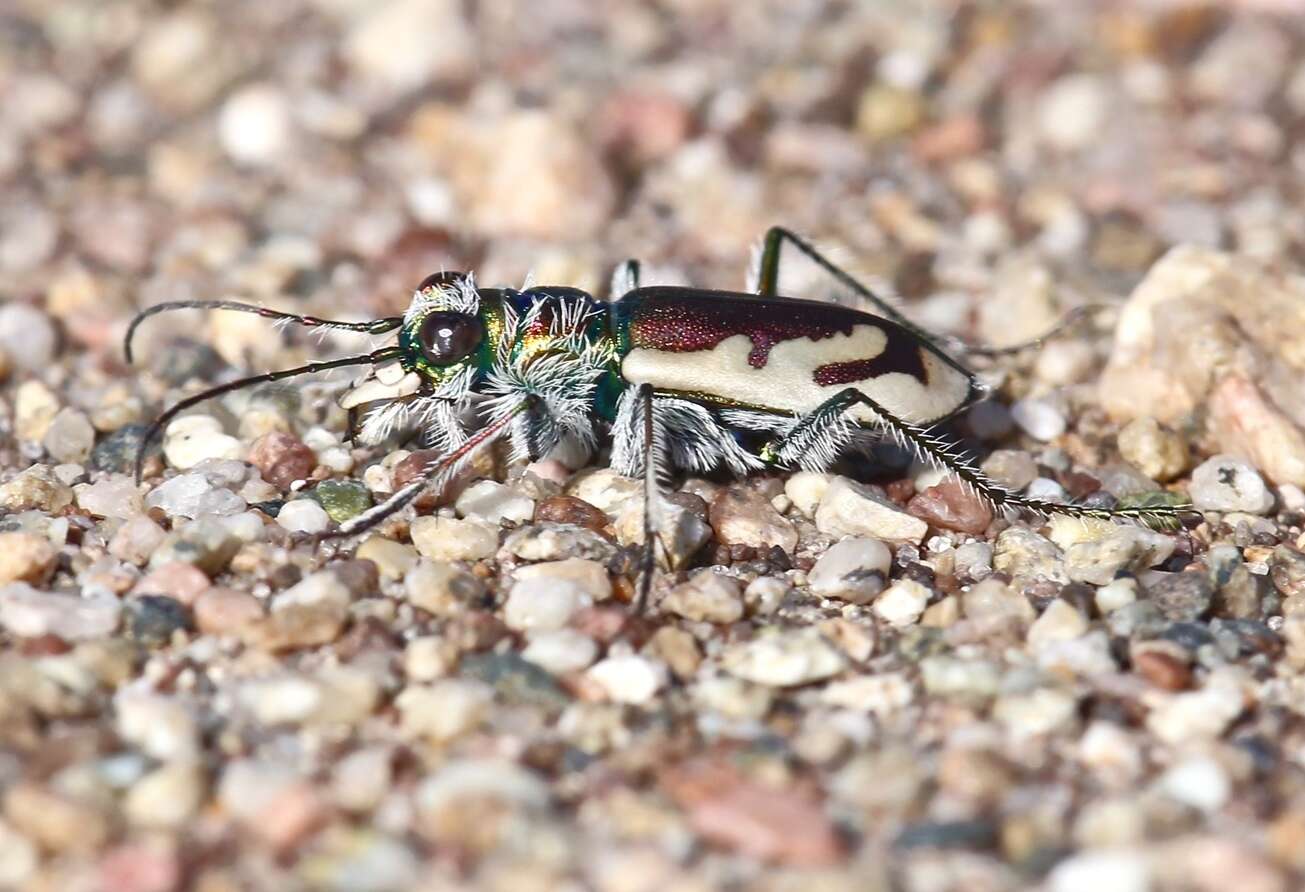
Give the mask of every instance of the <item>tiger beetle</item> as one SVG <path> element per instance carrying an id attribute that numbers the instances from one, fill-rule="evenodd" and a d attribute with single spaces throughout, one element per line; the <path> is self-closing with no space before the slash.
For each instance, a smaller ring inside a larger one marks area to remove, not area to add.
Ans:
<path id="1" fill-rule="evenodd" d="M 1112 508 L 1060 503 L 1020 494 L 997 484 L 935 428 L 986 395 L 975 374 L 950 355 L 958 346 L 918 327 L 800 237 L 778 226 L 769 230 L 755 259 L 748 293 L 640 284 L 640 264 L 632 259 L 616 268 L 610 302 L 572 287 L 481 288 L 469 273 L 441 272 L 421 282 L 405 314 L 355 324 L 287 313 L 229 301 L 183 301 L 155 305 L 136 316 L 126 334 L 127 361 L 136 327 L 154 313 L 189 308 L 241 311 L 311 328 L 398 335 L 393 343 L 370 352 L 234 380 L 185 398 L 162 413 L 148 429 L 137 457 L 137 478 L 147 446 L 173 417 L 201 401 L 246 387 L 339 367 L 371 365 L 370 373 L 340 398 L 340 406 L 363 417 L 354 441 L 376 445 L 398 430 L 418 431 L 441 456 L 380 504 L 341 524 L 331 537 L 359 535 L 409 505 L 425 488 L 441 486 L 468 465 L 477 452 L 506 436 L 516 459 L 538 460 L 567 440 L 592 453 L 603 430 L 611 437 L 611 464 L 615 472 L 644 480 L 644 536 L 637 609 L 647 601 L 654 565 L 654 544 L 661 529 L 659 483 L 671 468 L 698 474 L 721 468 L 740 476 L 770 468 L 825 470 L 844 452 L 880 439 L 895 440 L 921 460 L 951 473 L 995 509 L 1174 525 L 1186 509 L 1166 506 Z M 801 300 L 778 295 L 782 259 L 791 247 L 811 261 L 836 293 L 829 301 Z M 991 355 L 1039 345 L 1047 336 L 1006 350 L 963 349 Z"/>

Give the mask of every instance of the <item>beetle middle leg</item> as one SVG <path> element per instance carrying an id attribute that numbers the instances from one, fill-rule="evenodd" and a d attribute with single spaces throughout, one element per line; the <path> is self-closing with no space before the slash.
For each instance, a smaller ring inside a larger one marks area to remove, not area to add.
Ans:
<path id="1" fill-rule="evenodd" d="M 782 259 L 786 246 L 791 246 L 829 275 L 845 293 L 832 298 L 832 302 L 855 307 L 869 305 L 872 312 L 898 323 L 919 337 L 953 353 L 992 358 L 1012 355 L 1041 346 L 1047 341 L 1062 334 L 1107 305 L 1098 302 L 1072 308 L 1049 330 L 1040 335 L 1018 343 L 1001 347 L 991 347 L 969 344 L 959 338 L 932 333 L 910 321 L 893 304 L 881 297 L 802 238 L 786 228 L 775 226 L 767 230 L 756 267 L 755 282 L 751 285 L 759 296 L 778 296 Z"/>

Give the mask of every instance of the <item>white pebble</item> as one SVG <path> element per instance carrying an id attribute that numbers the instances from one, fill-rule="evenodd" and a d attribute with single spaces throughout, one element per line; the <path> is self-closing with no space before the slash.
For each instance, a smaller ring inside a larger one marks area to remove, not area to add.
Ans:
<path id="1" fill-rule="evenodd" d="M 1060 862 L 1050 874 L 1048 885 L 1050 892 L 1100 892 L 1105 889 L 1114 892 L 1148 892 L 1152 888 L 1150 867 L 1147 857 L 1139 851 L 1107 849 L 1084 851 Z"/>
<path id="2" fill-rule="evenodd" d="M 844 657 L 815 628 L 807 627 L 762 636 L 727 648 L 722 656 L 722 664 L 727 671 L 738 678 L 769 686 L 785 686 L 798 685 L 830 677 L 843 669 Z"/>
<path id="3" fill-rule="evenodd" d="M 514 584 L 504 609 L 504 621 L 508 627 L 519 631 L 557 629 L 562 628 L 576 611 L 591 604 L 592 600 L 581 585 L 571 580 L 559 578 L 535 578 L 520 580 Z"/>
<path id="4" fill-rule="evenodd" d="M 46 370 L 53 359 L 57 342 L 56 332 L 48 316 L 34 307 L 22 303 L 8 302 L 0 308 L 0 350 L 17 366 L 25 371 L 42 372 Z"/>
<path id="5" fill-rule="evenodd" d="M 330 518 L 324 509 L 315 501 L 308 499 L 298 499 L 287 503 L 282 507 L 276 518 L 277 524 L 288 531 L 313 534 L 325 531 L 330 523 Z"/>
<path id="6" fill-rule="evenodd" d="M 190 469 L 208 459 L 240 459 L 244 448 L 238 439 L 223 433 L 220 422 L 211 416 L 203 415 L 192 415 L 178 419 L 170 424 L 165 433 L 163 450 L 168 463 L 175 468 Z"/>
<path id="7" fill-rule="evenodd" d="M 648 703 L 666 682 L 666 671 L 661 664 L 637 655 L 620 655 L 610 657 L 593 666 L 587 673 L 588 678 L 606 693 L 609 699 L 619 703 L 640 704 Z"/>
<path id="8" fill-rule="evenodd" d="M 597 656 L 598 648 L 593 640 L 577 630 L 566 628 L 542 631 L 531 636 L 529 644 L 522 653 L 523 658 L 555 675 L 562 675 L 581 670 L 589 666 Z"/>
<path id="9" fill-rule="evenodd" d="M 499 525 L 504 521 L 523 523 L 532 520 L 534 512 L 534 501 L 511 487 L 494 481 L 482 480 L 467 488 L 456 500 L 455 509 L 460 517 Z"/>
<path id="10" fill-rule="evenodd" d="M 854 537 L 842 540 L 831 547 L 820 557 L 808 575 L 808 583 L 812 593 L 823 596 L 844 598 L 855 603 L 866 603 L 883 590 L 893 558 L 886 545 L 876 539 Z"/>
<path id="11" fill-rule="evenodd" d="M 1273 495 L 1257 471 L 1243 460 L 1229 455 L 1215 455 L 1193 470 L 1189 491 L 1194 506 L 1199 510 L 1238 512 L 1265 514 L 1272 508 L 1274 501 Z"/>
<path id="12" fill-rule="evenodd" d="M 1223 768 L 1216 760 L 1208 756 L 1196 756 L 1185 759 L 1172 767 L 1160 778 L 1159 787 L 1164 793 L 1177 801 L 1207 813 L 1219 810 L 1227 801 L 1231 793 L 1231 782 Z"/>
<path id="13" fill-rule="evenodd" d="M 291 139 L 291 125 L 289 104 L 283 93 L 274 87 L 260 84 L 246 87 L 233 94 L 222 106 L 218 119 L 218 134 L 223 148 L 232 159 L 240 163 L 258 166 L 274 163 L 285 154 Z"/>
<path id="14" fill-rule="evenodd" d="M 74 487 L 75 499 L 78 506 L 83 510 L 96 517 L 128 519 L 141 513 L 143 502 L 133 478 L 127 475 L 111 474 L 103 477 L 94 484 L 79 484 Z"/>
<path id="15" fill-rule="evenodd" d="M 928 530 L 928 523 L 903 511 L 896 505 L 862 485 L 844 477 L 835 477 L 830 482 L 815 513 L 815 524 L 820 531 L 832 536 L 862 536 L 892 541 L 921 543 Z"/>
<path id="16" fill-rule="evenodd" d="M 478 560 L 493 555 L 498 546 L 497 533 L 493 528 L 475 521 L 432 516 L 418 518 L 411 523 L 410 534 L 413 544 L 423 556 L 436 560 Z"/>
<path id="17" fill-rule="evenodd" d="M 1035 439 L 1046 442 L 1055 439 L 1065 432 L 1067 423 L 1063 412 L 1049 401 L 1035 398 L 1028 398 L 1017 401 L 1011 408 L 1011 415 L 1017 425 Z"/>
<path id="18" fill-rule="evenodd" d="M 1037 477 L 1029 484 L 1026 490 L 1026 495 L 1033 498 L 1062 503 L 1067 501 L 1067 493 L 1059 483 L 1049 478 L 1043 477 Z"/>
<path id="19" fill-rule="evenodd" d="M 874 603 L 873 609 L 876 615 L 895 626 L 906 626 L 916 622 L 927 606 L 931 591 L 921 583 L 908 579 L 903 579 L 892 584 Z"/>
<path id="20" fill-rule="evenodd" d="M 805 471 L 792 474 L 785 482 L 785 493 L 795 507 L 805 516 L 812 517 L 825 494 L 831 478 L 827 474 Z"/>

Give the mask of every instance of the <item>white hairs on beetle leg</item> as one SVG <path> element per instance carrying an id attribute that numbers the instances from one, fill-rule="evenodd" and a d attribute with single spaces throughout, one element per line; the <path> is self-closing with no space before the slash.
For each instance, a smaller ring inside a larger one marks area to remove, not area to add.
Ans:
<path id="1" fill-rule="evenodd" d="M 653 400 L 654 416 L 661 432 L 662 450 L 674 468 L 701 473 L 723 466 L 739 477 L 764 468 L 763 462 L 740 446 L 729 431 L 723 428 L 707 409 L 694 402 L 656 395 Z M 613 433 L 612 468 L 624 476 L 637 476 L 642 473 L 643 451 L 643 433 L 637 388 L 631 387 L 622 393 L 618 401 Z"/>

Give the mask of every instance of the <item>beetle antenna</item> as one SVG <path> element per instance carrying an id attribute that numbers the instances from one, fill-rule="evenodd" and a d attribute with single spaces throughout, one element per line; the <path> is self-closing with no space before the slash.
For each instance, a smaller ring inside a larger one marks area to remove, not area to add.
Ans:
<path id="1" fill-rule="evenodd" d="M 957 349 L 967 355 L 994 358 L 1009 356 L 1031 349 L 1043 346 L 1046 342 L 1063 334 L 1096 312 L 1109 307 L 1111 305 L 1098 302 L 1072 308 L 1051 328 L 1040 335 L 1022 342 L 1002 347 L 989 347 L 973 345 L 961 342 Z"/>
<path id="2" fill-rule="evenodd" d="M 391 316 L 365 322 L 350 322 L 324 319 L 274 310 L 256 305 L 226 300 L 165 301 L 137 313 L 129 325 L 124 340 L 124 353 L 128 364 L 133 362 L 132 342 L 136 331 L 140 324 L 150 317 L 165 312 L 187 309 L 215 309 L 251 313 L 265 318 L 314 328 L 357 332 L 371 334 L 383 334 L 402 326 L 403 317 Z"/>
<path id="3" fill-rule="evenodd" d="M 165 426 L 181 412 L 208 399 L 251 386 L 341 367 L 379 363 L 400 355 L 397 347 L 387 347 L 370 353 L 333 360 L 313 362 L 302 366 L 262 374 L 239 379 L 216 386 L 187 397 L 172 405 L 155 419 L 146 430 L 137 451 L 135 463 L 135 477 L 137 484 L 141 480 L 143 463 L 147 448 Z"/>

